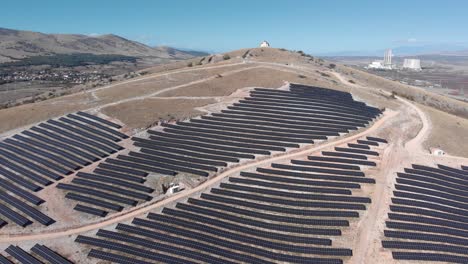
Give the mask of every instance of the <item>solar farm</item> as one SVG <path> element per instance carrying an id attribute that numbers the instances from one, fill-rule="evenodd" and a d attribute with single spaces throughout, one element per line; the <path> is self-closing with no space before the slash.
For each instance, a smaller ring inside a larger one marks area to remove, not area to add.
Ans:
<path id="1" fill-rule="evenodd" d="M 144 264 L 149 263 L 317 263 L 321 264 L 362 263 L 468 263 L 468 164 L 465 159 L 435 158 L 427 159 L 413 148 L 421 139 L 421 133 L 404 137 L 396 116 L 404 115 L 401 109 L 391 109 L 370 103 L 350 92 L 302 84 L 289 83 L 279 88 L 254 87 L 245 89 L 244 95 L 202 115 L 178 120 L 166 120 L 137 131 L 128 127 L 125 123 L 95 109 L 75 111 L 47 119 L 11 133 L 0 140 L 0 264 L 38 264 L 101 263 Z"/>

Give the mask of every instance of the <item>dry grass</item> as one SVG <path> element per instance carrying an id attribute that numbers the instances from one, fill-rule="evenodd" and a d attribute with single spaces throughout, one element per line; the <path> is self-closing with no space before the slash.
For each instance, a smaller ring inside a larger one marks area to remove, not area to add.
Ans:
<path id="1" fill-rule="evenodd" d="M 458 117 L 430 107 L 419 105 L 419 106 L 430 118 L 432 125 L 432 130 L 430 136 L 424 143 L 424 146 L 427 150 L 431 147 L 438 147 L 442 149 L 450 155 L 468 157 L 468 148 L 465 143 L 468 142 L 468 120 L 463 118 Z"/>
<path id="2" fill-rule="evenodd" d="M 133 97 L 148 95 L 166 88 L 177 86 L 218 75 L 216 74 L 222 74 L 227 71 L 235 70 L 247 67 L 244 65 L 234 65 L 220 68 L 208 69 L 201 68 L 197 69 L 191 69 L 187 72 L 182 72 L 169 74 L 165 74 L 148 79 L 141 80 L 139 81 L 115 86 L 110 89 L 103 89 L 96 92 L 96 96 L 100 98 L 106 103 L 114 102 L 115 101 Z"/>
<path id="3" fill-rule="evenodd" d="M 57 98 L 45 101 L 0 110 L 0 133 L 39 122 L 48 119 L 53 118 L 68 113 L 93 107 L 98 104 L 91 98 L 90 94 L 85 94 L 81 93 L 70 96 Z"/>
<path id="4" fill-rule="evenodd" d="M 169 100 L 165 99 L 149 98 L 147 99 L 123 103 L 106 107 L 101 110 L 104 114 L 120 120 L 128 126 L 135 129 L 146 128 L 161 120 L 183 119 L 199 115 L 203 113 L 193 108 L 204 106 L 215 102 L 215 99 L 171 99 Z"/>
<path id="5" fill-rule="evenodd" d="M 300 78 L 297 73 L 295 73 L 269 68 L 261 67 L 216 78 L 210 80 L 202 83 L 192 85 L 175 90 L 162 93 L 160 96 L 170 97 L 177 96 L 226 96 L 243 87 L 279 87 L 283 85 L 285 81 L 314 85 L 338 89 L 333 83 L 317 79 L 312 77 Z"/>

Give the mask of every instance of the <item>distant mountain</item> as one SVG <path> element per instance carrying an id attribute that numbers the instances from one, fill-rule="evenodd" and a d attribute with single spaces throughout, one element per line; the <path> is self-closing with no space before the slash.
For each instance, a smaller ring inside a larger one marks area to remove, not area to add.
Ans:
<path id="1" fill-rule="evenodd" d="M 443 55 L 460 56 L 464 56 L 468 55 L 468 44 L 428 44 L 426 45 L 413 45 L 405 46 L 391 47 L 392 51 L 395 56 L 406 56 L 429 55 Z M 354 57 L 359 56 L 366 57 L 373 56 L 382 57 L 386 49 L 380 49 L 378 50 L 366 50 L 346 51 L 332 52 L 321 54 L 319 55 L 324 56 L 331 56 L 335 57 L 352 56 Z"/>
<path id="2" fill-rule="evenodd" d="M 11 61 L 33 56 L 46 55 L 80 53 L 103 54 L 114 54 L 138 57 L 152 57 L 164 59 L 186 59 L 198 56 L 206 55 L 206 53 L 193 51 L 184 51 L 169 47 L 151 47 L 138 42 L 129 40 L 119 36 L 111 34 L 98 36 L 91 36 L 75 34 L 46 34 L 37 32 L 16 30 L 0 28 L 0 62 Z"/>

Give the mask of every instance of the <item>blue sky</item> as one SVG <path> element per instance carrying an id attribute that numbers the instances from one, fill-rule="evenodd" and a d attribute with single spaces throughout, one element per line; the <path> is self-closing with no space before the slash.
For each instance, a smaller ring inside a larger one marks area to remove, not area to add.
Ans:
<path id="1" fill-rule="evenodd" d="M 315 1 L 311 0 L 270 1 L 252 0 L 248 1 L 240 0 L 186 0 L 159 1 L 155 0 L 134 0 L 130 1 L 116 0 L 48 0 L 12 1 L 6 0 L 1 3 L 0 27 L 55 33 L 102 34 L 111 33 L 152 45 L 167 45 L 175 47 L 219 52 L 255 46 L 264 39 L 268 40 L 272 46 L 304 51 L 316 54 L 352 50 L 375 50 L 398 46 L 415 45 L 468 43 L 468 1 L 462 0 L 435 1 L 431 0 L 394 0 L 390 1 L 342 0 Z"/>

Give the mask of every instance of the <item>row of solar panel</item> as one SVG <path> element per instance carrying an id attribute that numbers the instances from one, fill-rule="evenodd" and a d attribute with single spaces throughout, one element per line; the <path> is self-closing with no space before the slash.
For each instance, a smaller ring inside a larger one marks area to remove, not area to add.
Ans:
<path id="1" fill-rule="evenodd" d="M 396 240 L 382 240 L 383 248 L 429 251 L 437 253 L 393 252 L 394 259 L 402 259 L 428 261 L 442 261 L 458 263 L 465 257 L 459 256 L 452 257 L 445 253 L 468 255 L 468 249 L 460 246 L 466 246 L 468 234 L 468 209 L 466 205 L 468 193 L 463 190 L 466 185 L 464 171 L 439 164 L 437 168 L 414 164 L 411 169 L 407 168 L 404 173 L 398 173 L 396 188 L 390 207 L 389 219 L 386 223 L 387 228 L 399 230 L 384 230 L 385 236 Z"/>
<path id="2" fill-rule="evenodd" d="M 311 193 L 298 193 L 287 191 L 271 189 L 261 188 L 249 186 L 234 184 L 221 183 L 220 187 L 226 189 L 237 191 L 242 191 L 243 193 L 260 194 L 275 196 L 278 196 L 284 198 L 289 198 L 305 200 L 312 200 L 331 201 L 344 202 L 365 203 L 369 203 L 371 202 L 370 198 L 364 197 L 343 196 L 337 195 L 309 194 Z M 217 188 L 213 190 L 218 190 Z"/>
<path id="3" fill-rule="evenodd" d="M 256 239 L 265 240 L 263 239 L 272 240 L 276 240 L 275 243 L 296 243 L 316 245 L 331 245 L 331 240 L 326 238 L 320 238 L 308 236 L 303 236 L 292 234 L 287 234 L 268 231 L 235 223 L 216 221 L 211 221 L 211 225 L 206 225 L 209 220 L 196 222 L 186 218 L 175 218 L 171 216 L 162 214 L 151 214 L 147 217 L 152 221 L 137 218 L 133 220 L 132 224 L 155 229 L 166 230 L 173 230 L 169 232 L 181 233 L 185 232 L 185 229 L 192 229 L 202 231 L 207 234 L 211 233 L 224 232 L 228 229 L 230 235 L 236 233 L 252 236 Z M 168 226 L 168 223 L 173 223 L 177 226 Z M 244 239 L 250 239 L 248 236 Z M 207 219 L 206 217 L 201 220 Z"/>
<path id="4" fill-rule="evenodd" d="M 250 97 L 245 98 L 238 103 L 253 104 L 261 106 L 270 107 L 276 107 L 276 110 L 283 110 L 288 111 L 288 109 L 312 110 L 319 111 L 323 113 L 336 112 L 338 116 L 345 116 L 349 117 L 360 116 L 363 118 L 373 118 L 374 116 L 379 114 L 379 112 L 368 112 L 364 110 L 353 108 L 348 107 L 340 105 L 336 105 L 336 102 L 327 102 L 319 100 L 292 100 L 288 98 L 271 95 L 255 93 L 251 93 Z"/>
<path id="5" fill-rule="evenodd" d="M 257 168 L 257 172 L 283 176 L 289 176 L 298 178 L 309 179 L 331 180 L 332 181 L 351 183 L 368 183 L 372 184 L 375 183 L 375 179 L 362 177 L 342 176 L 337 176 L 325 174 L 314 174 L 291 171 L 287 170 L 292 167 L 284 164 L 275 164 L 275 169 Z"/>
<path id="6" fill-rule="evenodd" d="M 206 193 L 201 194 L 201 198 L 213 201 L 246 207 L 250 207 L 254 209 L 259 209 L 267 211 L 282 213 L 295 215 L 310 216 L 317 216 L 340 217 L 359 217 L 358 213 L 353 211 L 331 210 L 313 210 L 301 208 L 301 209 L 286 207 L 282 205 L 267 205 L 263 203 L 259 202 L 253 202 L 244 200 L 232 199 L 233 198 L 219 196 Z"/>
<path id="7" fill-rule="evenodd" d="M 356 101 L 352 101 L 348 103 L 344 103 L 339 101 L 331 101 L 318 98 L 303 98 L 292 96 L 288 96 L 282 95 L 266 92 L 256 91 L 252 91 L 249 98 L 244 98 L 247 100 L 256 101 L 260 100 L 264 102 L 267 101 L 271 103 L 279 101 L 280 106 L 287 105 L 298 105 L 303 106 L 305 105 L 311 108 L 320 109 L 324 109 L 328 110 L 335 109 L 340 112 L 348 114 L 351 113 L 358 113 L 361 115 L 366 116 L 364 115 L 370 116 L 381 113 L 379 110 L 373 110 L 366 107 L 367 106 L 361 107 L 364 105 L 359 105 Z"/>
<path id="8" fill-rule="evenodd" d="M 349 221 L 345 220 L 327 219 L 317 219 L 305 218 L 290 216 L 286 216 L 275 214 L 260 212 L 253 211 L 249 209 L 244 209 L 236 207 L 226 204 L 221 204 L 205 200 L 189 198 L 189 203 L 194 205 L 225 212 L 230 213 L 235 213 L 241 215 L 274 221 L 287 223 L 307 225 L 313 225 L 336 226 L 349 226 Z M 180 204 L 181 206 L 185 206 L 184 204 Z"/>
<path id="9" fill-rule="evenodd" d="M 55 120 L 49 120 L 19 134 L 13 136 L 0 143 L 0 176 L 0 192 L 3 188 L 2 197 L 6 204 L 1 207 L 2 214 L 13 222 L 23 227 L 30 224 L 35 220 L 44 225 L 49 225 L 56 222 L 28 204 L 38 206 L 45 201 L 30 192 L 36 192 L 41 190 L 43 186 L 47 186 L 69 174 L 97 160 L 102 156 L 112 153 L 122 148 L 113 142 L 128 137 L 115 130 L 119 125 L 83 112 L 79 112 Z M 108 128 L 109 124 L 114 124 L 114 128 Z M 28 217 L 22 215 L 16 211 L 23 213 Z M 14 207 L 17 211 L 10 209 Z"/>
<path id="10" fill-rule="evenodd" d="M 232 105 L 238 107 L 242 107 L 252 109 L 264 109 L 269 111 L 269 113 L 283 113 L 287 114 L 294 111 L 300 116 L 305 117 L 327 118 L 331 116 L 334 116 L 338 119 L 336 120 L 347 121 L 351 120 L 367 122 L 373 119 L 367 115 L 361 115 L 352 112 L 334 111 L 332 106 L 328 106 L 320 105 L 312 103 L 313 104 L 303 105 L 279 104 L 276 102 L 270 102 L 267 100 L 261 99 L 254 97 L 244 99 Z"/>
<path id="11" fill-rule="evenodd" d="M 17 246 L 12 245 L 8 247 L 5 251 L 6 252 L 15 259 L 21 263 L 28 264 L 41 264 L 45 263 L 58 264 L 72 264 L 72 262 L 68 260 L 56 252 L 52 250 L 46 246 L 38 244 L 36 244 L 30 249 L 35 255 L 30 254 L 21 248 Z M 13 262 L 9 260 L 4 256 L 0 255 L 0 264 L 13 264 Z"/>
<path id="12" fill-rule="evenodd" d="M 339 116 L 333 115 L 307 114 L 291 112 L 275 110 L 271 110 L 263 108 L 250 107 L 248 104 L 238 103 L 227 107 L 228 110 L 220 111 L 223 113 L 239 115 L 246 115 L 254 114 L 259 116 L 266 117 L 288 116 L 300 121 L 312 122 L 322 124 L 326 127 L 335 128 L 362 127 L 366 126 L 369 122 L 365 120 L 344 118 Z"/>
<path id="13" fill-rule="evenodd" d="M 353 99 L 349 93 L 345 96 L 330 96 L 330 94 L 316 93 L 317 92 L 307 93 L 298 93 L 293 90 L 289 91 L 257 88 L 251 92 L 251 95 L 258 96 L 265 96 L 276 97 L 285 99 L 293 101 L 308 101 L 306 102 L 315 101 L 319 101 L 324 102 L 336 105 L 345 108 L 353 108 L 360 109 L 364 111 L 373 112 L 378 112 L 379 110 L 375 108 L 367 106 L 365 103 L 353 100 Z"/>
<path id="14" fill-rule="evenodd" d="M 145 166 L 126 159 L 121 159 L 121 155 L 114 159 L 108 158 L 103 162 L 91 173 L 78 172 L 75 178 L 68 184 L 59 183 L 57 187 L 68 192 L 65 197 L 69 199 L 79 202 L 74 208 L 76 211 L 102 217 L 108 216 L 108 210 L 121 211 L 127 205 L 134 206 L 143 201 L 150 201 L 153 197 L 149 194 L 155 190 L 142 184 L 147 180 L 145 178 L 151 170 L 144 170 Z"/>

